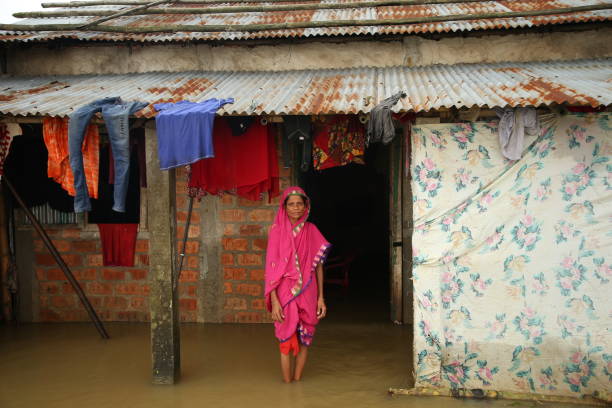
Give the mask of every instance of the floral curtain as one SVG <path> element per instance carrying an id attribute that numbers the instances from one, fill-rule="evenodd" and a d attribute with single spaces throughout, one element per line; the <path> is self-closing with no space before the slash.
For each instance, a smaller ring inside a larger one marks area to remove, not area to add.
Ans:
<path id="1" fill-rule="evenodd" d="M 479 389 L 561 395 L 595 395 L 609 400 L 612 387 L 612 163 L 612 136 L 609 114 L 565 115 L 535 136 L 525 140 L 525 151 L 521 160 L 512 163 L 502 157 L 498 141 L 497 122 L 426 125 L 413 128 L 411 165 L 414 219 L 413 249 L 415 358 L 416 386 Z"/>

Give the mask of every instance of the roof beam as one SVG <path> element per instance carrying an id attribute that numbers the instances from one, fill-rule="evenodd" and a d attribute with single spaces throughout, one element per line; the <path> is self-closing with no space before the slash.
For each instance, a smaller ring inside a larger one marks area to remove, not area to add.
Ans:
<path id="1" fill-rule="evenodd" d="M 84 25 L 77 27 L 81 30 L 85 30 L 98 25 L 109 20 L 128 15 L 132 14 L 138 11 L 142 10 L 158 5 L 170 2 L 174 0 L 158 0 L 153 2 L 119 12 L 106 17 L 102 17 Z"/>
<path id="2" fill-rule="evenodd" d="M 445 4 L 450 2 L 455 3 L 468 3 L 483 2 L 483 0 L 382 0 L 380 1 L 362 1 L 350 3 L 318 3 L 253 6 L 234 6 L 218 7 L 196 8 L 183 8 L 173 7 L 136 10 L 129 15 L 172 14 L 217 14 L 230 13 L 253 12 L 295 11 L 304 10 L 347 9 L 374 7 L 404 6 Z M 113 10 L 94 10 L 82 9 L 80 10 L 52 11 L 32 12 L 21 12 L 12 14 L 16 18 L 35 18 L 58 17 L 85 16 L 109 16 L 116 12 Z M 215 4 L 211 2 L 208 4 Z"/>
<path id="3" fill-rule="evenodd" d="M 131 0 L 99 0 L 95 1 L 81 1 L 59 2 L 42 3 L 42 8 L 72 8 L 98 6 L 118 5 L 137 6 L 147 4 L 147 1 Z M 176 0 L 174 3 L 195 5 L 198 4 L 206 5 L 224 3 L 265 3 L 288 2 L 292 2 L 292 0 Z M 490 2 L 494 0 L 409 0 L 408 4 L 440 4 L 449 3 L 472 2 Z M 315 2 L 320 3 L 321 0 L 296 0 L 295 3 Z M 344 3 L 348 5 L 352 3 Z"/>
<path id="4" fill-rule="evenodd" d="M 497 19 L 521 17 L 531 17 L 612 9 L 612 3 L 583 6 L 530 11 L 485 13 L 481 14 L 463 14 L 439 16 L 414 17 L 410 18 L 371 20 L 346 20 L 291 22 L 266 24 L 224 25 L 169 25 L 147 26 L 97 26 L 95 31 L 102 32 L 127 33 L 193 32 L 251 32 L 271 30 L 353 26 L 372 26 L 395 25 L 418 24 L 440 22 L 488 19 Z M 12 24 L 0 24 L 0 31 L 79 31 L 83 24 L 42 24 L 38 25 Z"/>

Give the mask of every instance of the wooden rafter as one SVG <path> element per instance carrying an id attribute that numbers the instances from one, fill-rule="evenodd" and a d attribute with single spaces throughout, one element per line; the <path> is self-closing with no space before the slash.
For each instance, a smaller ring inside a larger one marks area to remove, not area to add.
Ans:
<path id="1" fill-rule="evenodd" d="M 125 33 L 193 32 L 251 32 L 271 30 L 315 28 L 355 26 L 373 26 L 419 24 L 440 22 L 525 17 L 532 17 L 612 9 L 612 4 L 593 5 L 530 11 L 502 12 L 475 14 L 465 14 L 403 18 L 398 19 L 362 20 L 342 20 L 320 21 L 293 22 L 262 24 L 247 24 L 241 25 L 237 24 L 223 25 L 168 25 L 146 26 L 97 26 L 95 31 L 102 32 Z M 78 31 L 82 24 L 44 24 L 38 25 L 0 24 L 0 31 Z"/>

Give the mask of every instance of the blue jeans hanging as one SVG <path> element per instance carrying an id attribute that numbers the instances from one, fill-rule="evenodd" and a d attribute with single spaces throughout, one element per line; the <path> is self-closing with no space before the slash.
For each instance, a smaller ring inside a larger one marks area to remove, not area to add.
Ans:
<path id="1" fill-rule="evenodd" d="M 87 127 L 93 115 L 97 112 L 101 112 L 107 128 L 114 159 L 115 178 L 114 183 L 114 201 L 113 210 L 119 212 L 125 212 L 125 205 L 129 176 L 129 116 L 149 105 L 143 102 L 124 102 L 118 97 L 109 97 L 94 101 L 76 110 L 69 118 L 69 128 L 68 133 L 70 166 L 73 172 L 75 191 L 74 212 L 84 212 L 92 210 L 88 193 L 84 171 L 82 151 L 82 146 Z"/>

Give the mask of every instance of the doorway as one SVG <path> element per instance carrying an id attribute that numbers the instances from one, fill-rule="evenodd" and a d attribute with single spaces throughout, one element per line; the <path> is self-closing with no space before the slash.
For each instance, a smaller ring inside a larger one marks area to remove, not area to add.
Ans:
<path id="1" fill-rule="evenodd" d="M 312 200 L 312 209 L 309 219 L 333 245 L 326 263 L 325 276 L 325 298 L 330 312 L 329 319 L 335 321 L 360 322 L 367 321 L 378 322 L 389 321 L 390 312 L 389 219 L 389 165 L 390 147 L 376 144 L 369 147 L 365 153 L 365 165 L 353 163 L 320 171 L 310 170 L 299 174 L 299 182 Z"/>

